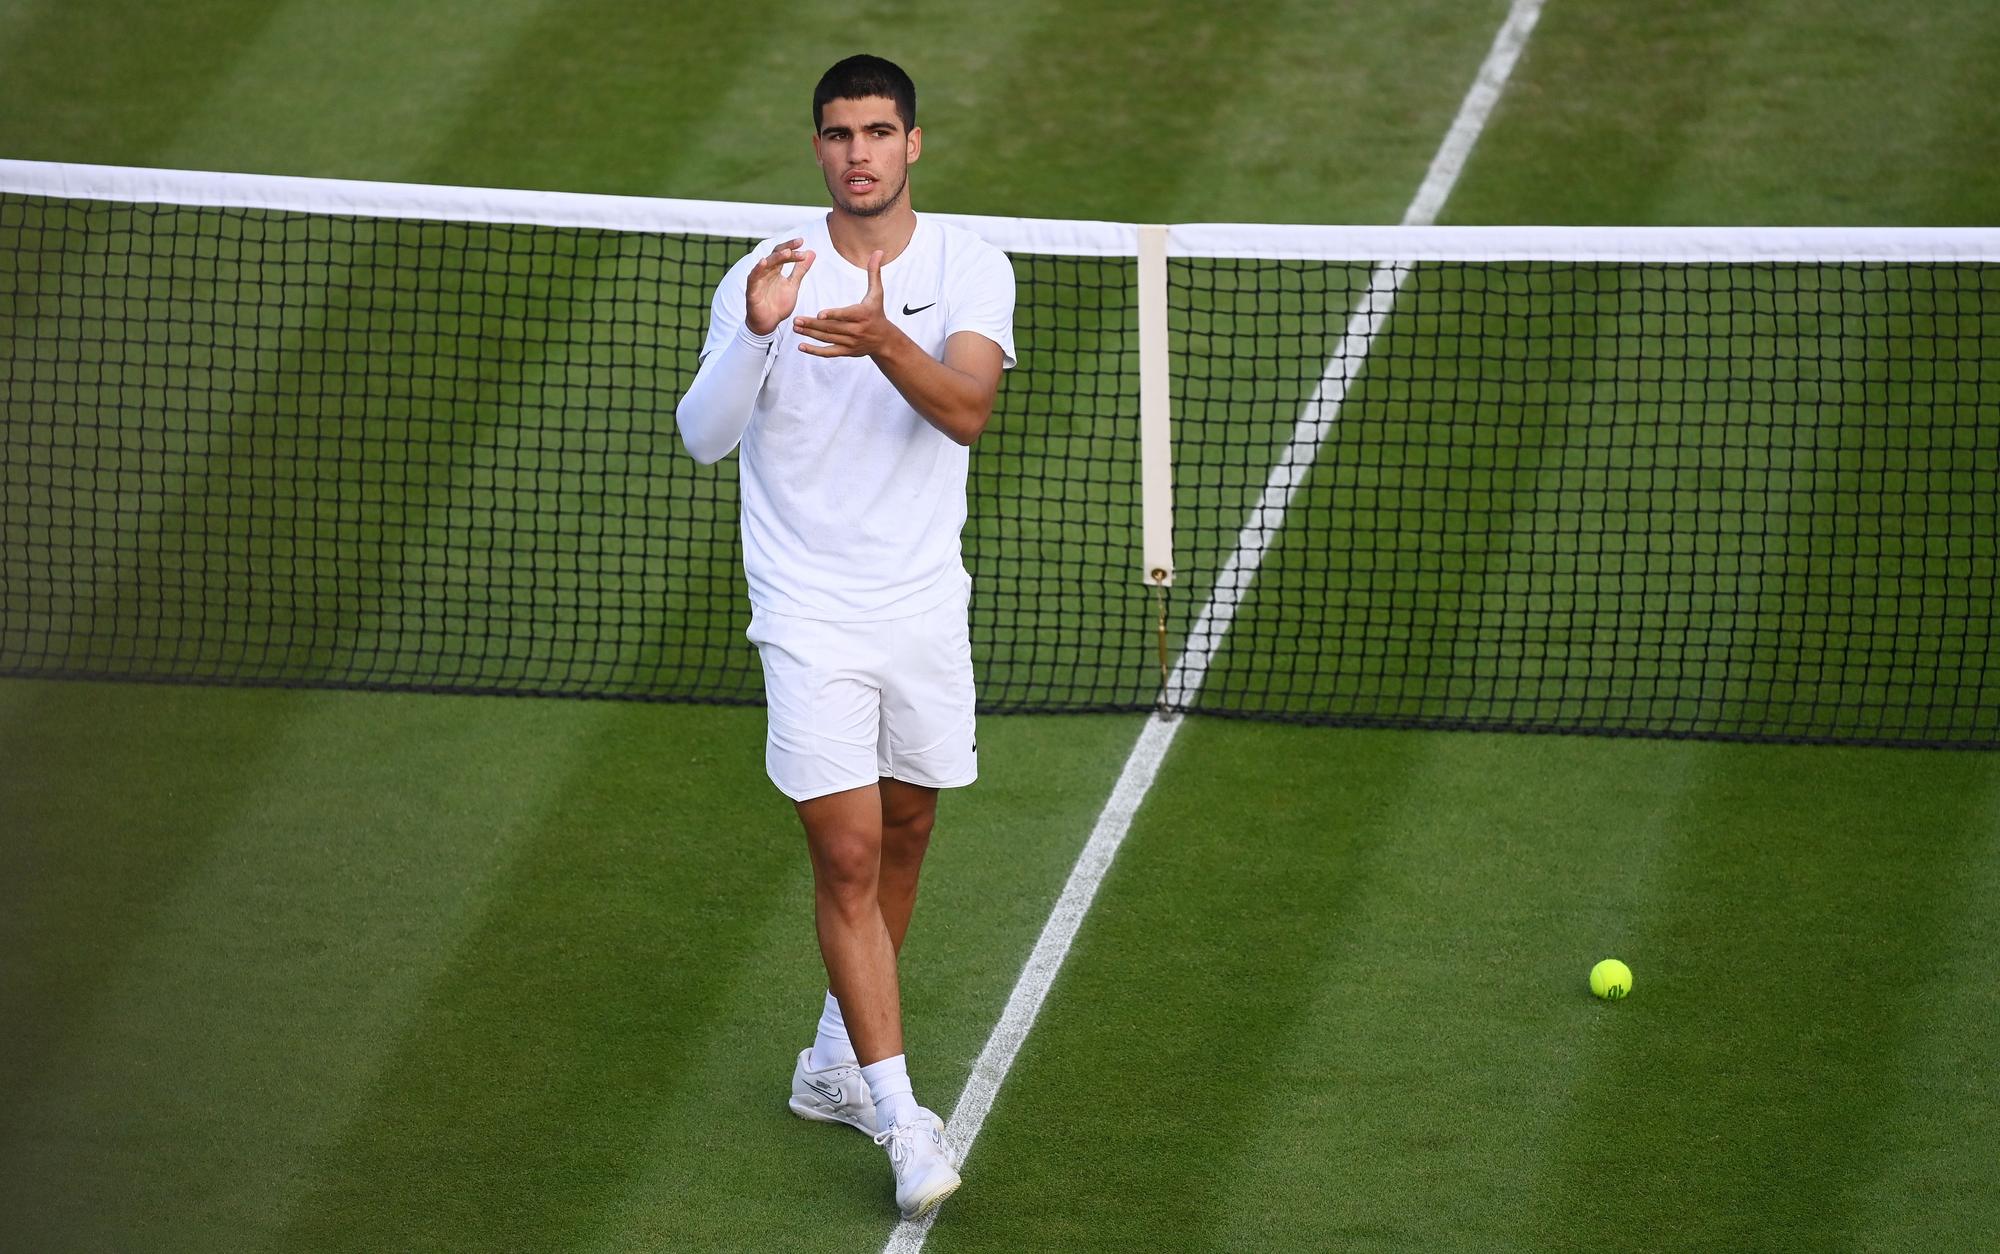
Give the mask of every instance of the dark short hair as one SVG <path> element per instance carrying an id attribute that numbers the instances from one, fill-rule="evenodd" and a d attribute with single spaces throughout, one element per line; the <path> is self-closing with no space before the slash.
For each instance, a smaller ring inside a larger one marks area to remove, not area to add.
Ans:
<path id="1" fill-rule="evenodd" d="M 916 89 L 909 75 L 893 62 L 869 54 L 857 54 L 841 60 L 826 71 L 816 86 L 813 97 L 813 119 L 816 132 L 821 125 L 824 106 L 833 100 L 883 97 L 891 100 L 906 131 L 916 127 Z"/>

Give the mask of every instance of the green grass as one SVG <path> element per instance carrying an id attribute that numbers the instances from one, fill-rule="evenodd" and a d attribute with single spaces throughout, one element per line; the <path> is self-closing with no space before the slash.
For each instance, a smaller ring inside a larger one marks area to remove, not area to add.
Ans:
<path id="1" fill-rule="evenodd" d="M 842 1129 L 800 1127 L 771 1096 L 821 986 L 810 923 L 810 881 L 790 807 L 761 781 L 762 713 L 689 707 L 16 683 L 0 688 L 9 773 L 0 793 L 0 938 L 11 957 L 0 979 L 13 1028 L 0 1058 L 0 1205 L 21 1248 L 213 1249 L 218 1239 L 240 1249 L 573 1248 L 614 1232 L 680 1248 L 730 1245 L 745 1220 L 738 1208 L 679 1205 L 694 1181 L 714 1197 L 798 1197 L 755 1220 L 774 1247 L 865 1243 L 881 1230 L 878 1149 Z M 906 975 L 916 1073 L 932 1092 L 956 1091 L 1131 740 L 1131 718 L 1069 721 L 1057 737 L 1035 720 L 988 720 L 981 737 L 989 784 L 948 799 Z"/>
<path id="2" fill-rule="evenodd" d="M 1444 215 L 1445 222 L 1670 225 L 1993 225 L 2000 175 L 1988 104 L 2000 87 L 2000 31 L 1990 11 L 1974 4 L 1940 4 L 1905 13 L 1854 0 L 1677 0 L 1640 9 L 1556 1 L 1548 7 L 1502 104 Z"/>
<path id="3" fill-rule="evenodd" d="M 1198 720 L 1186 728 L 1000 1098 L 930 1248 L 1977 1249 L 2000 1244 L 2000 1214 L 1980 1173 L 1995 1141 L 1996 765 L 1979 755 L 1301 729 Z M 794 818 L 762 779 L 756 710 L 9 681 L 0 685 L 0 1233 L 21 1249 L 878 1249 L 894 1219 L 879 1151 L 848 1131 L 791 1120 L 777 1096 L 821 988 Z M 805 152 L 806 92 L 819 67 L 861 44 L 905 61 L 924 88 L 923 208 L 1126 220 L 1394 221 L 1413 192 L 1506 5 L 1266 6 L 873 5 L 837 24 L 821 8 L 530 4 L 72 6 L 41 0 L 0 11 L 0 154 L 32 158 L 792 202 L 822 194 Z M 1908 14 L 1821 0 L 1595 6 L 1553 0 L 1445 218 L 1458 222 L 1990 223 L 2000 151 L 1987 125 L 2000 21 L 1964 0 Z M 562 600 L 530 571 L 483 574 L 436 488 L 468 482 L 499 512 L 529 483 L 564 501 L 575 455 L 608 453 L 587 395 L 563 425 L 480 429 L 477 411 L 620 382 L 560 344 L 476 363 L 396 482 L 354 466 L 310 488 L 271 474 L 267 492 L 200 482 L 211 457 L 261 465 L 257 410 L 188 437 L 186 506 L 105 538 L 106 571 L 30 591 L 130 612 L 171 591 L 214 627 L 229 609 L 166 556 L 188 526 L 249 561 L 358 517 L 375 529 L 361 584 L 311 589 L 350 635 L 204 633 L 201 648 L 324 660 L 397 617 L 414 573 Z M 1136 718 L 987 718 L 983 783 L 950 799 L 904 970 L 911 1054 L 923 1100 L 948 1110 L 1133 739 Z M 1045 470 L 1112 447 L 1131 398 L 1021 376 L 981 453 L 980 541 L 1118 573 L 1124 541 L 1078 522 L 1130 500 L 1130 466 L 1047 493 Z M 1310 379 L 1269 379 L 1246 351 L 1216 367 L 1212 396 L 1249 439 L 1208 449 L 1207 552 L 1220 553 Z M 1542 555 L 1550 460 L 1590 434 L 1547 423 L 1511 433 L 1516 507 L 1490 549 L 1412 593 L 1447 600 Z M 1119 624 L 1149 612 L 1130 584 L 1075 588 L 982 572 L 984 590 L 1084 614 L 1055 655 L 1146 656 Z M 1404 520 L 1357 497 L 1386 481 L 1455 499 L 1420 466 L 1369 467 L 1332 448 L 1300 500 L 1391 551 Z M 1353 663 L 1323 651 L 1324 627 L 1250 602 L 1241 625 L 1283 649 L 1281 668 L 1218 657 L 1218 683 L 1313 685 Z M 1973 446 L 1932 444 L 1965 495 L 1990 476 L 1994 401 L 1985 370 L 1952 381 Z M 1867 424 L 1847 429 L 1880 464 L 1821 458 L 1812 491 L 1865 494 L 1918 448 Z M 1699 476 L 1561 543 L 1599 547 L 1657 510 L 1704 510 L 1726 483 Z M 366 311 L 328 299 L 293 358 L 367 345 Z M 1353 416 L 1406 433 L 1426 381 L 1381 374 Z M 351 426 L 321 415 L 285 438 L 382 440 L 410 425 L 381 397 Z M 1991 531 L 1962 554 L 1911 596 L 1973 597 L 1990 574 Z M 1283 537 L 1265 577 L 1310 585 L 1335 577 L 1303 530 Z M 1589 963 L 1613 952 L 1635 967 L 1634 997 L 1608 1006 L 1583 990 Z M 664 596 L 648 521 L 629 539 L 626 598 Z M 1633 407 L 1631 446 L 1731 452 Z M 137 455 L 123 433 L 68 430 L 105 482 Z M 1463 475 L 1501 449 L 1440 426 L 1424 448 Z M 559 551 L 612 516 L 578 506 L 522 536 Z M 1034 354 L 1120 352 L 1119 335 L 1073 346 L 1060 326 L 1022 334 Z M 4 478 L 8 580 L 20 578 L 19 478 Z M 500 674 L 549 665 L 543 640 L 505 638 Z M 620 456 L 674 463 L 671 438 L 632 427 Z M 674 510 L 726 527 L 726 510 L 679 493 L 626 516 Z M 1411 654 L 1447 685 L 1462 680 L 1447 641 Z M 690 624 L 696 640 L 739 648 L 733 621 Z M 630 663 L 639 674 L 673 643 L 642 632 Z M 288 369 L 260 366 L 252 396 L 279 397 Z M 578 292 L 617 264 L 579 255 Z M 1883 370 L 1856 362 L 1865 413 Z M 1504 584 L 1530 610 L 1556 589 Z"/>
<path id="4" fill-rule="evenodd" d="M 979 1145 L 980 1177 L 933 1236 L 938 1251 L 1098 1244 L 1106 1233 L 1143 1233 L 1191 1248 L 1662 1249 L 1981 1248 L 2000 1233 L 2000 1215 L 1979 1203 L 1980 1145 L 1997 1113 L 1976 1088 L 1997 1053 L 1986 1025 L 2000 1006 L 1980 955 L 1996 938 L 1989 905 L 2000 856 L 1992 838 L 2000 764 L 1987 757 L 1391 733 L 1329 733 L 1197 722 L 1184 731 Z M 1603 1004 L 1585 986 L 1590 963 L 1615 954 L 1635 969 L 1632 997 Z"/>

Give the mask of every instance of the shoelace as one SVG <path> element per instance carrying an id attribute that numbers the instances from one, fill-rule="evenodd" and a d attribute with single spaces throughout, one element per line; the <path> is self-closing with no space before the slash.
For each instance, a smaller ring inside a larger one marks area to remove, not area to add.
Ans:
<path id="1" fill-rule="evenodd" d="M 874 1143 L 880 1146 L 887 1146 L 893 1161 L 900 1161 L 916 1147 L 917 1138 L 924 1136 L 937 1137 L 936 1128 L 925 1122 L 906 1121 L 892 1125 L 873 1136 Z M 937 1150 L 949 1159 L 949 1155 L 944 1149 L 941 1138 L 938 1138 Z M 898 1146 L 891 1142 L 902 1142 Z"/>

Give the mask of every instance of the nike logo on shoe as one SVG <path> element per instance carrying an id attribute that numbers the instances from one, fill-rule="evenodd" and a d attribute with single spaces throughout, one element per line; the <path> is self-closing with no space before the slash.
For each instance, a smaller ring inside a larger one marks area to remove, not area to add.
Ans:
<path id="1" fill-rule="evenodd" d="M 804 1081 L 808 1087 L 829 1101 L 838 1104 L 841 1100 L 841 1094 L 838 1089 L 823 1088 L 820 1083 L 807 1078 Z"/>
<path id="2" fill-rule="evenodd" d="M 922 306 L 913 307 L 906 303 L 903 305 L 902 310 L 903 315 L 910 316 L 924 311 L 934 306 L 938 302 L 934 301 L 930 303 Z"/>

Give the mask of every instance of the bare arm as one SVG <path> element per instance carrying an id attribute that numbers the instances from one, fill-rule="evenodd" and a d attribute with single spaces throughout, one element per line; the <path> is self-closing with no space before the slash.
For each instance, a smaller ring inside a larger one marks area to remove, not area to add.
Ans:
<path id="1" fill-rule="evenodd" d="M 969 446 L 982 434 L 989 420 L 1003 366 L 1001 346 L 973 331 L 959 331 L 948 338 L 943 361 L 932 358 L 898 328 L 886 347 L 871 355 L 881 370 L 916 411 L 955 442 Z"/>
<path id="2" fill-rule="evenodd" d="M 976 332 L 962 331 L 949 336 L 943 361 L 931 357 L 885 315 L 880 270 L 882 254 L 878 251 L 870 257 L 868 292 L 860 304 L 794 319 L 795 329 L 819 343 L 801 343 L 800 350 L 820 357 L 869 356 L 917 413 L 958 444 L 970 446 L 987 426 L 1003 366 L 1001 346 Z"/>

